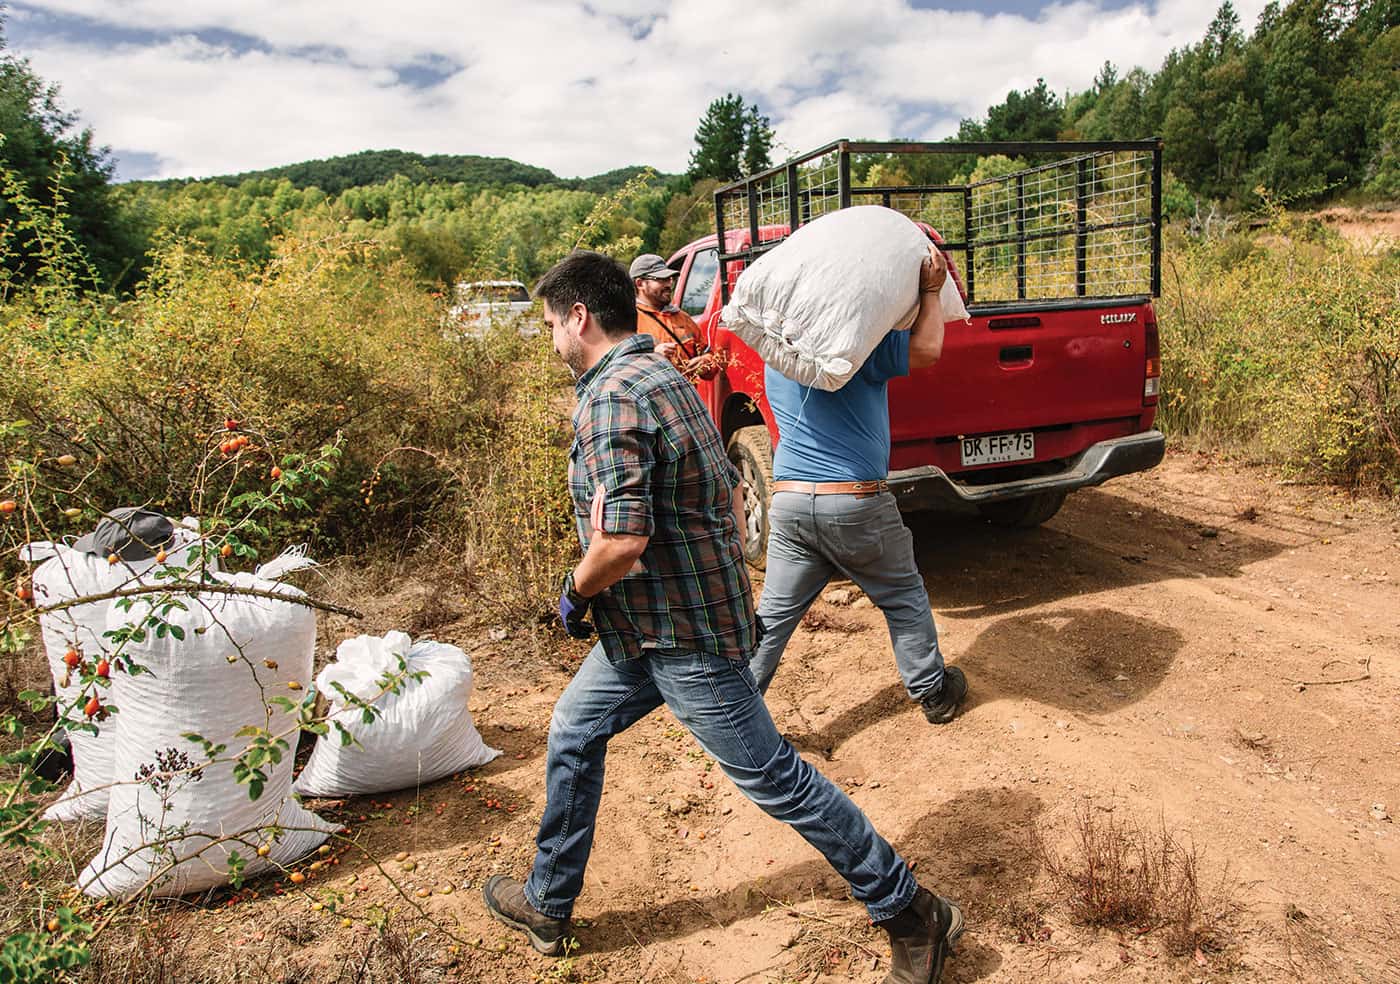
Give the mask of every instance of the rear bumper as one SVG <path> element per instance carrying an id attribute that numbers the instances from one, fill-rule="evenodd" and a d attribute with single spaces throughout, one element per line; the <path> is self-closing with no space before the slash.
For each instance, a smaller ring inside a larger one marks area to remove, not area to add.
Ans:
<path id="1" fill-rule="evenodd" d="M 1152 468 L 1163 459 L 1165 448 L 1165 437 L 1158 429 L 1096 443 L 1068 460 L 1064 468 L 1056 473 L 987 484 L 969 484 L 957 481 L 937 466 L 924 466 L 890 472 L 888 481 L 902 509 L 932 508 L 952 503 L 975 504 L 1018 498 L 1048 491 L 1067 491 L 1100 484 L 1111 478 Z"/>

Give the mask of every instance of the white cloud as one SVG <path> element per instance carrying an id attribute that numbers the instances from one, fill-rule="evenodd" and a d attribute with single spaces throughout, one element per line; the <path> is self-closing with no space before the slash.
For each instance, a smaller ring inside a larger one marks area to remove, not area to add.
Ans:
<path id="1" fill-rule="evenodd" d="M 981 116 L 989 105 L 1043 77 L 1056 92 L 1086 88 L 1103 62 L 1155 69 L 1170 48 L 1199 41 L 1219 0 L 1168 0 L 1109 11 L 1089 0 L 1046 6 L 1037 17 L 913 9 L 905 0 L 793 0 L 784 4 L 739 0 L 596 0 L 586 5 L 555 0 L 517 0 L 513 3 L 343 0 L 339 3 L 244 0 L 237 4 L 165 0 L 40 0 L 27 6 L 52 16 L 85 19 L 83 38 L 30 39 L 22 51 L 107 144 L 160 157 L 163 177 L 228 173 L 373 148 L 508 156 L 567 175 L 588 174 L 635 162 L 680 171 L 686 163 L 696 122 L 711 99 L 733 90 L 758 103 L 772 119 L 781 145 L 795 153 L 839 137 L 940 137 L 955 132 L 959 116 Z M 431 61 L 462 67 L 437 85 L 421 90 L 399 81 L 395 69 Z M 217 30 L 257 39 L 257 46 L 206 43 L 195 34 Z M 159 36 L 155 43 L 99 42 L 104 26 L 118 39 L 142 30 Z M 1251 29 L 1264 0 L 1237 2 L 1245 31 Z"/>

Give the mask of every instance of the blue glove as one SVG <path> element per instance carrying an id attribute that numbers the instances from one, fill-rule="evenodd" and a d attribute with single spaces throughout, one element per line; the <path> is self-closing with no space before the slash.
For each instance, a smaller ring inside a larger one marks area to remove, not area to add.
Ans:
<path id="1" fill-rule="evenodd" d="M 559 605 L 559 616 L 567 635 L 577 639 L 587 639 L 593 634 L 593 626 L 585 618 L 589 606 L 593 598 L 580 595 L 574 588 L 573 573 L 569 572 L 563 580 Z"/>

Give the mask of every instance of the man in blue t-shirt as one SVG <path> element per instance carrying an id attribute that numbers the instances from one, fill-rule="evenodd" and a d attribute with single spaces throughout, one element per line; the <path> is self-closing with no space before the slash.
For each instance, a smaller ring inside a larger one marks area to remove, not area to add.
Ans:
<path id="1" fill-rule="evenodd" d="M 774 460 L 774 491 L 769 514 L 770 529 L 764 585 L 757 612 L 766 632 L 749 665 L 761 689 L 766 692 L 793 630 L 834 573 L 854 581 L 885 614 L 897 665 L 909 696 L 918 702 L 930 723 L 947 723 L 955 717 L 968 688 L 961 669 L 944 665 L 924 583 L 914 556 L 912 538 L 887 487 L 891 443 L 887 381 L 935 363 L 943 350 L 944 321 L 938 294 L 947 272 L 946 259 L 933 247 L 920 272 L 920 308 L 909 331 L 891 331 L 847 384 L 833 393 L 793 383 L 770 367 L 765 372 L 766 392 L 780 435 Z"/>

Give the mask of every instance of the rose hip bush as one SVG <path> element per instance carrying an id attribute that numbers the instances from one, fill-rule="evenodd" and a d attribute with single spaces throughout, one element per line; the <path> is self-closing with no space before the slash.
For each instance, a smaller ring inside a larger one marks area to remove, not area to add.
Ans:
<path id="1" fill-rule="evenodd" d="M 314 222 L 281 240 L 265 266 L 215 259 L 187 243 L 169 239 L 157 246 L 148 279 L 127 298 L 104 295 L 67 233 L 60 207 L 46 211 L 29 202 L 12 174 L 0 173 L 7 201 L 22 220 L 0 228 L 0 256 L 13 247 L 15 228 L 39 249 L 34 280 L 21 284 L 0 273 L 0 348 L 6 355 L 5 385 L 0 386 L 0 668 L 9 686 L 13 667 L 39 665 L 35 601 L 21 547 L 87 531 L 107 509 L 132 504 L 199 519 L 202 557 L 244 571 L 289 543 L 306 541 L 320 558 L 384 547 L 417 549 L 441 581 L 457 577 L 484 615 L 520 614 L 548 594 L 571 544 L 561 448 L 569 391 L 543 336 L 528 341 L 513 333 L 465 340 L 444 324 L 447 299 L 418 285 L 392 248 Z M 121 676 L 144 671 L 124 647 L 149 635 L 176 634 L 172 614 L 217 589 L 200 563 L 178 567 L 139 597 L 113 598 L 128 623 L 108 636 L 110 651 L 63 660 L 78 695 L 61 702 L 29 670 L 26 693 L 0 692 L 0 911 L 5 916 L 0 980 L 55 981 L 69 978 L 92 957 L 92 942 L 130 916 L 127 904 L 100 906 L 72 891 L 73 840 L 40 818 L 55 789 L 37 771 L 60 729 L 76 733 L 98 728 L 122 712 L 112 689 Z M 188 747 L 162 749 L 146 774 L 116 779 L 172 790 L 198 784 L 213 768 L 230 769 L 256 800 L 268 765 L 290 757 L 301 731 L 335 736 L 310 687 L 267 699 L 296 720 L 280 733 L 252 720 L 231 743 L 187 735 Z M 229 831 L 238 846 L 228 865 L 235 885 L 249 859 L 266 857 L 255 831 Z M 285 874 L 299 891 L 323 860 Z M 381 683 L 387 693 L 406 681 L 391 672 Z"/>

